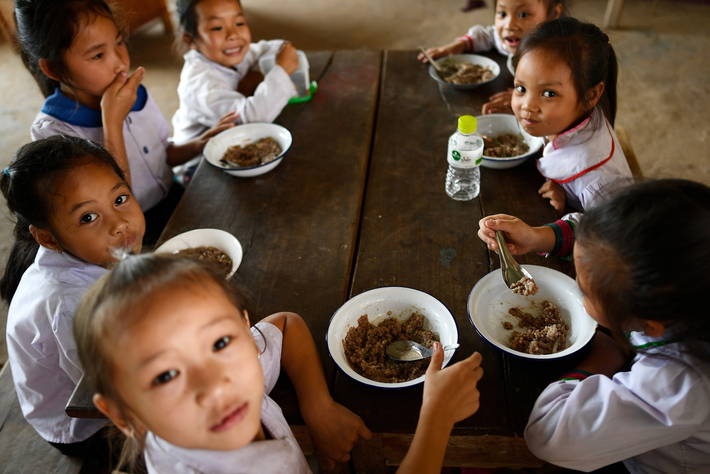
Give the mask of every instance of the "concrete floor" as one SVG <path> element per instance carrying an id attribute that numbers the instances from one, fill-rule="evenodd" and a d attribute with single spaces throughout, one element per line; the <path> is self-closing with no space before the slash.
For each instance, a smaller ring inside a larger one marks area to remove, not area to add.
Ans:
<path id="1" fill-rule="evenodd" d="M 648 177 L 679 177 L 693 179 L 710 185 L 710 125 L 705 120 L 710 103 L 710 63 L 704 59 L 710 47 L 710 7 L 709 2 L 657 0 L 626 0 L 619 28 L 609 33 L 620 63 L 617 124 L 627 130 L 644 175 Z M 471 24 L 492 24 L 494 0 L 488 0 L 486 8 L 467 13 L 459 12 L 465 0 L 354 0 L 347 2 L 334 2 L 330 0 L 242 0 L 254 38 L 289 38 L 299 49 L 407 49 L 442 44 L 465 32 Z M 35 84 L 8 43 L 0 43 L 0 91 L 4 91 L 0 107 L 0 166 L 6 166 L 15 150 L 29 139 L 29 127 L 43 100 Z M 171 39 L 163 35 L 161 25 L 153 25 L 135 34 L 131 41 L 132 66 L 143 65 L 146 69 L 145 84 L 168 119 L 177 108 L 176 88 L 182 60 L 172 51 Z M 607 0 L 568 1 L 570 15 L 600 25 Z M 12 243 L 12 225 L 3 201 L 0 213 L 0 262 L 4 262 Z M 6 358 L 4 335 L 5 307 L 0 310 L 0 366 Z"/>

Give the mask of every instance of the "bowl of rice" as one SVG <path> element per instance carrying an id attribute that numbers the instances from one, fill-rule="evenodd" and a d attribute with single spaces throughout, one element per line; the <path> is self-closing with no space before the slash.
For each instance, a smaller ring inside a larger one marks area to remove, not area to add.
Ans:
<path id="1" fill-rule="evenodd" d="M 556 270 L 536 265 L 523 265 L 533 278 L 538 289 L 533 295 L 526 296 L 515 293 L 504 283 L 500 269 L 493 270 L 477 282 L 470 293 L 467 304 L 469 319 L 475 330 L 487 341 L 501 350 L 519 357 L 529 359 L 557 359 L 573 354 L 584 347 L 592 339 L 597 326 L 596 321 L 587 314 L 584 308 L 582 295 L 575 281 L 570 277 Z"/>
<path id="2" fill-rule="evenodd" d="M 287 129 L 279 125 L 271 123 L 248 123 L 228 129 L 211 138 L 204 147 L 203 154 L 210 164 L 221 169 L 232 176 L 243 177 L 252 177 L 264 174 L 272 170 L 280 164 L 292 143 L 292 135 Z"/>
<path id="3" fill-rule="evenodd" d="M 442 71 L 437 71 L 433 65 L 429 64 L 429 75 L 437 82 L 442 85 L 449 86 L 455 89 L 464 90 L 471 90 L 494 80 L 500 75 L 500 67 L 497 62 L 484 56 L 473 54 L 459 54 L 439 58 L 434 60 L 438 66 L 442 67 Z"/>
<path id="4" fill-rule="evenodd" d="M 334 313 L 330 321 L 326 337 L 329 352 L 335 363 L 346 375 L 363 384 L 383 388 L 402 388 L 422 383 L 430 359 L 413 362 L 399 362 L 388 359 L 384 352 L 387 345 L 394 340 L 411 338 L 429 347 L 437 339 L 443 346 L 457 344 L 458 333 L 454 318 L 446 306 L 429 294 L 415 289 L 403 287 L 383 287 L 366 291 L 349 299 Z M 449 349 L 445 354 L 444 366 L 452 359 L 454 351 Z M 420 334 L 424 339 L 416 340 Z"/>
<path id="5" fill-rule="evenodd" d="M 482 166 L 494 169 L 508 169 L 519 165 L 540 151 L 544 143 L 543 138 L 530 135 L 520 127 L 514 115 L 506 114 L 490 114 L 477 116 L 477 129 L 476 133 L 484 138 L 484 148 Z"/>
<path id="6" fill-rule="evenodd" d="M 242 247 L 238 239 L 228 232 L 218 229 L 202 228 L 204 229 L 196 229 L 179 234 L 169 239 L 155 249 L 155 253 L 162 253 L 193 258 L 212 265 L 215 270 L 224 274 L 226 279 L 230 279 L 237 270 L 242 260 L 243 254 Z"/>

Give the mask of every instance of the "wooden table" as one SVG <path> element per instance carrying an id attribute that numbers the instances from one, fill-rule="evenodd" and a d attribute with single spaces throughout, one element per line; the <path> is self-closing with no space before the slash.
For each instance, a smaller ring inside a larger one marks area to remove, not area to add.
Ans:
<path id="1" fill-rule="evenodd" d="M 238 284 L 250 291 L 252 313 L 256 320 L 279 310 L 297 311 L 307 321 L 316 340 L 334 398 L 361 415 L 377 436 L 352 452 L 357 472 L 383 472 L 385 464 L 397 464 L 405 453 L 418 416 L 422 386 L 390 391 L 361 385 L 335 369 L 326 349 L 325 336 L 331 314 L 348 298 L 371 288 L 394 285 L 421 289 L 442 301 L 455 315 L 461 345 L 454 362 L 477 350 L 484 356 L 485 376 L 479 384 L 482 407 L 474 416 L 456 425 L 447 455 L 446 465 L 492 467 L 538 466 L 543 464 L 528 452 L 521 435 L 534 400 L 546 383 L 575 361 L 532 363 L 508 356 L 485 342 L 472 328 L 466 312 L 467 295 L 477 280 L 498 266 L 498 258 L 475 236 L 480 217 L 501 211 L 521 217 L 532 224 L 550 222 L 558 216 L 536 192 L 543 181 L 532 160 L 512 170 L 482 169 L 481 195 L 468 203 L 451 200 L 444 192 L 447 138 L 455 129 L 458 114 L 477 114 L 488 96 L 513 84 L 503 57 L 495 57 L 503 72 L 495 82 L 466 93 L 440 87 L 428 76 L 413 51 L 340 51 L 309 54 L 313 77 L 319 81 L 319 89 L 311 103 L 288 106 L 277 120 L 294 134 L 293 146 L 281 165 L 268 174 L 252 179 L 234 178 L 203 162 L 164 232 L 162 240 L 191 229 L 208 227 L 224 229 L 237 237 L 244 247 L 244 260 L 235 277 Z M 287 382 L 281 382 L 273 394 L 292 424 L 301 423 L 292 389 Z M 533 255 L 520 258 L 524 263 L 536 263 L 571 273 L 571 265 Z M 87 404 L 78 393 L 68 409 Z"/>

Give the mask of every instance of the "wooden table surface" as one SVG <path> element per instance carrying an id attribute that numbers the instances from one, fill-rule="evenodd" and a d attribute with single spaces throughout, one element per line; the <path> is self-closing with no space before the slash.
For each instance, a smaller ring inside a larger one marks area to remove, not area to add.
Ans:
<path id="1" fill-rule="evenodd" d="M 477 414 L 456 425 L 453 438 L 476 442 L 477 450 L 464 443 L 460 465 L 499 466 L 523 466 L 540 464 L 527 451 L 520 437 L 534 400 L 545 385 L 576 361 L 533 363 L 512 357 L 486 343 L 470 325 L 466 308 L 468 293 L 479 279 L 499 266 L 498 259 L 475 235 L 480 217 L 495 213 L 510 213 L 538 225 L 558 218 L 553 209 L 536 192 L 543 181 L 532 160 L 510 170 L 481 169 L 481 196 L 468 202 L 453 201 L 444 192 L 447 141 L 460 114 L 478 115 L 488 96 L 513 85 L 503 57 L 491 55 L 501 66 L 502 73 L 495 81 L 472 91 L 458 92 L 433 82 L 413 51 L 342 51 L 310 53 L 311 75 L 320 85 L 311 103 L 288 106 L 276 121 L 293 132 L 293 145 L 281 165 L 266 175 L 248 179 L 233 178 L 203 161 L 164 232 L 162 240 L 193 228 L 219 228 L 234 234 L 242 244 L 245 257 L 234 279 L 248 292 L 255 321 L 282 309 L 299 313 L 307 321 L 318 346 L 333 396 L 361 416 L 372 430 L 381 434 L 373 442 L 380 451 L 384 443 L 403 445 L 388 454 L 395 461 L 400 457 L 416 424 L 423 385 L 399 390 L 382 390 L 359 384 L 336 369 L 326 350 L 325 336 L 331 315 L 351 296 L 381 286 L 406 286 L 425 291 L 443 302 L 455 316 L 461 344 L 452 363 L 478 350 L 483 356 L 484 378 L 480 381 L 481 407 Z M 300 423 L 295 397 L 288 382 L 282 380 L 273 394 L 291 423 Z M 519 258 L 522 263 L 540 264 L 572 274 L 571 264 L 532 255 Z M 78 391 L 67 410 L 74 415 L 87 415 L 87 397 Z"/>

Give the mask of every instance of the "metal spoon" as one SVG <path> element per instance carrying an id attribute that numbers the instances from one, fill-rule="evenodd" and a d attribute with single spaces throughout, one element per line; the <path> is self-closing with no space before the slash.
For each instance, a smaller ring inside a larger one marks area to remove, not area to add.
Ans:
<path id="1" fill-rule="evenodd" d="M 531 275 L 526 270 L 520 266 L 510 253 L 503 235 L 501 231 L 496 231 L 496 238 L 499 248 L 498 254 L 500 258 L 501 269 L 504 281 L 509 288 L 522 279 L 526 277 L 532 279 Z"/>
<path id="2" fill-rule="evenodd" d="M 419 48 L 425 56 L 430 64 L 433 66 L 436 71 L 440 72 L 444 71 L 444 68 L 437 63 L 428 53 L 424 48 L 420 46 Z"/>
<path id="3" fill-rule="evenodd" d="M 399 340 L 391 343 L 387 346 L 385 351 L 389 358 L 398 361 L 415 361 L 431 357 L 434 351 L 414 341 L 408 340 Z M 446 351 L 455 349 L 459 347 L 459 343 L 451 345 L 444 346 L 442 350 Z"/>

